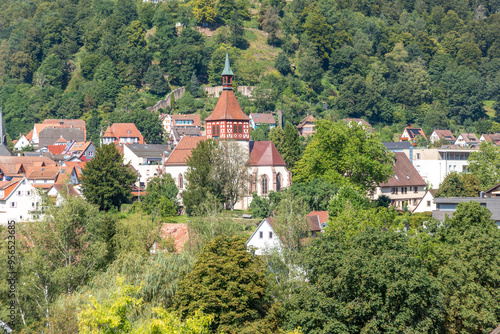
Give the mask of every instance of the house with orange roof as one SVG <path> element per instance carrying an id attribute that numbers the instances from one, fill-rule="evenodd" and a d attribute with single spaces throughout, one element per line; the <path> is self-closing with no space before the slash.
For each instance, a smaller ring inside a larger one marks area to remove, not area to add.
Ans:
<path id="1" fill-rule="evenodd" d="M 26 136 L 22 134 L 20 134 L 19 139 L 15 142 L 14 147 L 15 150 L 18 151 L 22 150 L 22 149 L 31 145 L 31 139 L 33 131 L 32 129 Z"/>
<path id="2" fill-rule="evenodd" d="M 312 115 L 308 115 L 301 121 L 297 127 L 297 128 L 299 132 L 300 136 L 306 137 L 310 135 L 313 135 L 315 132 L 314 128 L 317 121 Z"/>
<path id="3" fill-rule="evenodd" d="M 75 157 L 82 161 L 85 161 L 93 159 L 95 155 L 96 149 L 95 145 L 92 142 L 89 141 L 85 142 L 70 142 L 65 149 L 65 152 L 70 155 L 70 156 Z"/>
<path id="4" fill-rule="evenodd" d="M 51 167 L 41 166 L 43 167 L 31 167 L 26 170 L 26 178 L 34 187 L 45 189 L 49 189 L 57 180 L 61 170 L 59 166 Z"/>
<path id="5" fill-rule="evenodd" d="M 475 147 L 479 146 L 480 142 L 476 134 L 472 133 L 460 133 L 456 140 L 455 145 L 462 147 Z"/>
<path id="6" fill-rule="evenodd" d="M 52 167 L 57 166 L 57 163 L 50 159 L 46 157 L 32 156 L 12 156 L 8 157 L 2 157 L 0 160 L 0 180 L 4 181 L 8 181 L 15 177 L 24 177 L 28 170 L 33 167 Z"/>
<path id="7" fill-rule="evenodd" d="M 427 139 L 427 138 L 424 132 L 421 128 L 414 128 L 410 125 L 404 129 L 402 134 L 400 138 L 400 142 L 407 141 L 411 142 L 416 143 L 417 139 L 420 137 Z"/>
<path id="8" fill-rule="evenodd" d="M 276 122 L 272 114 L 270 113 L 251 113 L 250 116 L 250 125 L 252 129 L 255 129 L 259 127 L 269 127 L 269 129 L 276 127 Z"/>
<path id="9" fill-rule="evenodd" d="M 37 213 L 41 200 L 37 193 L 36 188 L 31 185 L 26 178 L 22 177 L 20 178 L 14 178 L 9 181 L 0 181 L 0 225 L 6 225 L 10 221 L 18 222 L 37 219 Z"/>
<path id="10" fill-rule="evenodd" d="M 106 129 L 105 133 L 102 135 L 101 144 L 119 143 L 120 144 L 144 144 L 144 139 L 142 135 L 134 123 L 115 123 Z"/>
<path id="11" fill-rule="evenodd" d="M 257 142 L 250 141 L 249 131 L 250 127 L 250 119 L 242 110 L 234 94 L 232 85 L 233 73 L 230 67 L 228 55 L 226 53 L 226 63 L 222 74 L 223 84 L 223 89 L 214 110 L 206 119 L 206 137 L 192 137 L 184 136 L 165 162 L 165 172 L 170 174 L 176 182 L 180 195 L 186 187 L 185 176 L 188 169 L 186 162 L 191 155 L 192 150 L 203 140 L 212 139 L 217 141 L 228 139 L 238 144 L 246 154 L 240 157 L 246 161 L 248 167 L 249 183 L 245 193 L 235 205 L 235 209 L 247 209 L 252 199 L 252 192 L 256 191 L 259 196 L 267 196 L 270 191 L 278 191 L 289 186 L 291 182 L 291 172 L 286 168 L 286 164 L 274 145 L 271 141 Z"/>
<path id="12" fill-rule="evenodd" d="M 441 130 L 437 129 L 439 130 L 434 130 L 429 138 L 432 144 L 438 143 L 439 141 L 443 141 L 448 143 L 449 144 L 454 144 L 456 140 L 455 136 L 453 134 L 450 130 Z"/>

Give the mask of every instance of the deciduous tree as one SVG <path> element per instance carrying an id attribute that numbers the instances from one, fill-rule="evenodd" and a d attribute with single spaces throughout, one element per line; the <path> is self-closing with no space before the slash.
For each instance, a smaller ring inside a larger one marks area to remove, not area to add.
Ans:
<path id="1" fill-rule="evenodd" d="M 485 190 L 500 182 L 500 147 L 494 145 L 485 141 L 483 141 L 478 152 L 471 152 L 468 160 L 470 172 L 478 178 L 483 189 Z"/>

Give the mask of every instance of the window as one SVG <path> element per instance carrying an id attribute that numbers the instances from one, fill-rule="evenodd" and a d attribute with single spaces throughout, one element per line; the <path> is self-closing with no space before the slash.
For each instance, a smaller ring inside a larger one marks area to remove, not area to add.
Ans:
<path id="1" fill-rule="evenodd" d="M 35 207 L 35 203 L 33 201 L 32 203 L 32 207 L 34 208 Z"/>
<path id="2" fill-rule="evenodd" d="M 427 202 L 427 207 L 430 207 L 431 206 L 431 202 L 429 199 Z"/>
<path id="3" fill-rule="evenodd" d="M 88 154 L 88 156 L 93 156 L 94 152 L 93 151 L 89 151 Z"/>
<path id="4" fill-rule="evenodd" d="M 215 129 L 216 131 L 215 125 L 212 125 L 212 133 L 214 136 L 215 133 Z"/>
<path id="5" fill-rule="evenodd" d="M 26 191 L 26 195 L 29 196 L 31 195 L 31 191 Z"/>
<path id="6" fill-rule="evenodd" d="M 279 172 L 276 177 L 276 191 L 280 191 L 281 187 L 281 182 L 282 182 L 281 178 L 281 174 Z"/>
<path id="7" fill-rule="evenodd" d="M 233 124 L 233 133 L 237 133 L 237 125 L 235 124 Z"/>
<path id="8" fill-rule="evenodd" d="M 418 187 L 414 187 L 414 192 L 417 193 L 418 191 Z"/>
<path id="9" fill-rule="evenodd" d="M 273 233 L 271 230 L 269 233 L 269 239 L 272 239 L 273 237 Z"/>
<path id="10" fill-rule="evenodd" d="M 259 234 L 259 238 L 262 239 L 263 237 L 263 231 L 260 231 Z"/>
<path id="11" fill-rule="evenodd" d="M 179 174 L 178 179 L 178 187 L 179 189 L 183 189 L 183 178 L 182 174 Z"/>
<path id="12" fill-rule="evenodd" d="M 22 195 L 22 191 L 17 191 L 17 195 L 20 196 Z"/>
<path id="13" fill-rule="evenodd" d="M 266 175 L 265 174 L 262 178 L 261 183 L 261 189 L 262 195 L 267 195 L 268 193 L 268 179 Z"/>
<path id="14" fill-rule="evenodd" d="M 238 125 L 238 133 L 243 133 L 242 129 L 242 125 Z"/>
<path id="15" fill-rule="evenodd" d="M 17 202 L 11 202 L 10 204 L 10 208 L 11 207 L 13 208 L 17 206 L 16 203 Z"/>
<path id="16" fill-rule="evenodd" d="M 221 134 L 220 133 L 220 127 L 218 124 L 216 129 L 217 131 L 217 135 Z"/>

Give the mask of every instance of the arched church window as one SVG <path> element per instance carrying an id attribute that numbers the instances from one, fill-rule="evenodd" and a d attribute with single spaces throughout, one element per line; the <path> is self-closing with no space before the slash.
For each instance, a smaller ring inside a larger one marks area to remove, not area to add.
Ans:
<path id="1" fill-rule="evenodd" d="M 268 193 L 268 178 L 265 174 L 262 178 L 261 183 L 261 187 L 262 195 L 267 195 Z"/>
<path id="2" fill-rule="evenodd" d="M 179 189 L 183 189 L 183 175 L 181 174 L 179 174 L 178 179 L 178 187 Z"/>
<path id="3" fill-rule="evenodd" d="M 276 191 L 280 191 L 281 190 L 282 178 L 280 173 L 279 172 L 276 176 Z"/>

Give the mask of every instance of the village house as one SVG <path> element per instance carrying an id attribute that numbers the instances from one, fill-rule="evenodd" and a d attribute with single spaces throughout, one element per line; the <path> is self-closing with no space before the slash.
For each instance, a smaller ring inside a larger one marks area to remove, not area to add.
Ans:
<path id="1" fill-rule="evenodd" d="M 430 189 L 428 190 L 427 190 L 423 198 L 417 206 L 413 211 L 413 213 L 417 213 L 430 212 L 436 210 L 436 205 L 434 201 L 435 195 L 437 189 Z"/>
<path id="2" fill-rule="evenodd" d="M 481 144 L 484 141 L 489 142 L 494 144 L 492 145 L 500 145 L 500 133 L 496 133 L 492 134 L 482 134 L 479 140 Z"/>
<path id="3" fill-rule="evenodd" d="M 419 137 L 426 139 L 427 139 L 424 132 L 421 128 L 413 128 L 410 124 L 410 126 L 405 128 L 400 138 L 400 142 L 407 141 L 415 143 L 416 143 Z"/>
<path id="4" fill-rule="evenodd" d="M 445 142 L 448 144 L 453 144 L 456 142 L 456 138 L 450 130 L 434 130 L 431 135 L 429 139 L 432 144 L 435 144 L 441 141 L 441 142 Z"/>
<path id="5" fill-rule="evenodd" d="M 395 152 L 396 157 L 393 169 L 393 174 L 387 182 L 380 183 L 373 198 L 376 199 L 383 195 L 389 197 L 391 201 L 391 205 L 398 209 L 407 209 L 411 211 L 416 208 L 424 196 L 425 193 L 426 183 L 413 166 L 406 154 L 401 152 Z"/>
<path id="6" fill-rule="evenodd" d="M 196 137 L 201 136 L 201 132 L 199 128 L 195 127 L 179 127 L 175 126 L 177 127 L 173 127 L 171 132 L 170 133 L 169 138 L 169 142 L 174 146 L 176 146 L 184 136 Z"/>
<path id="7" fill-rule="evenodd" d="M 94 144 L 90 141 L 84 142 L 77 142 L 73 141 L 68 143 L 64 150 L 64 152 L 71 156 L 71 157 L 75 157 L 81 161 L 85 161 L 93 159 L 95 156 L 96 148 Z"/>
<path id="8" fill-rule="evenodd" d="M 299 132 L 300 136 L 306 137 L 310 135 L 313 135 L 315 132 L 314 127 L 315 129 L 316 120 L 312 115 L 308 115 L 301 121 L 297 127 L 297 128 Z"/>
<path id="9" fill-rule="evenodd" d="M 176 115 L 166 114 L 161 114 L 160 117 L 162 120 L 163 127 L 168 135 L 172 132 L 173 128 L 177 127 L 192 128 L 201 129 L 201 119 L 199 114 L 180 114 Z"/>
<path id="10" fill-rule="evenodd" d="M 31 220 L 36 218 L 36 212 L 39 207 L 40 199 L 35 188 L 23 177 L 18 178 L 14 178 L 9 181 L 0 181 L 0 225 L 7 225 L 8 222 L 12 220 L 16 222 Z"/>
<path id="11" fill-rule="evenodd" d="M 364 129 L 369 132 L 372 132 L 373 130 L 373 129 L 370 123 L 369 123 L 363 119 L 359 118 L 346 118 L 341 120 L 344 121 L 342 122 L 349 124 L 355 124 L 362 127 Z"/>
<path id="12" fill-rule="evenodd" d="M 270 113 L 250 113 L 250 126 L 253 130 L 259 127 L 267 127 L 270 129 L 276 127 L 276 122 L 272 114 Z"/>
<path id="13" fill-rule="evenodd" d="M 273 227 L 274 223 L 273 217 L 269 217 L 263 219 L 246 243 L 247 248 L 252 248 L 256 255 L 264 255 L 273 250 L 279 250 L 283 245 L 280 239 L 277 235 Z M 313 211 L 306 216 L 308 232 L 303 239 L 307 239 L 311 237 L 316 237 L 321 233 L 322 233 L 326 225 L 328 218 L 328 211 Z"/>
<path id="14" fill-rule="evenodd" d="M 106 129 L 106 130 L 101 139 L 101 144 L 108 144 L 112 143 L 125 144 L 144 144 L 144 139 L 142 135 L 139 131 L 134 123 L 115 123 Z"/>
<path id="15" fill-rule="evenodd" d="M 490 198 L 493 197 L 500 197 L 500 183 L 497 184 L 484 191 L 484 197 Z"/>
<path id="16" fill-rule="evenodd" d="M 130 165 L 136 169 L 139 174 L 139 187 L 146 187 L 150 179 L 162 173 L 164 169 L 163 165 L 170 154 L 171 150 L 169 145 L 151 144 L 129 144 L 123 146 L 123 159 L 125 164 L 130 163 Z"/>
<path id="17" fill-rule="evenodd" d="M 456 140 L 455 145 L 462 147 L 469 147 L 467 148 L 473 147 L 477 147 L 480 143 L 478 137 L 473 133 L 460 133 Z"/>
<path id="18" fill-rule="evenodd" d="M 0 181 L 8 181 L 15 177 L 24 177 L 29 169 L 35 167 L 52 167 L 57 166 L 56 162 L 46 157 L 28 156 L 11 156 L 7 157 L 2 157 L 0 160 Z"/>

